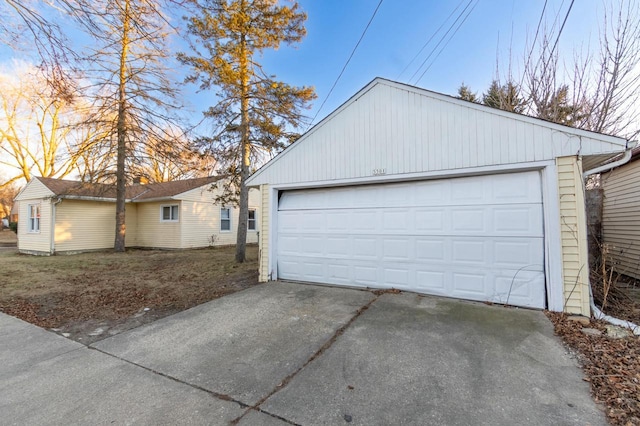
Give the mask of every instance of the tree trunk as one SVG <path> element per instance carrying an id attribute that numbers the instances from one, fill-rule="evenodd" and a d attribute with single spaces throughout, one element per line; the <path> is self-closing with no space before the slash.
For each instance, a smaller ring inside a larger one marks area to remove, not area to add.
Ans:
<path id="1" fill-rule="evenodd" d="M 119 95 L 118 104 L 117 131 L 117 158 L 116 181 L 116 223 L 114 249 L 117 252 L 125 252 L 125 202 L 126 198 L 125 187 L 126 180 L 125 169 L 126 147 L 127 138 L 126 137 L 126 65 L 129 43 L 130 19 L 129 14 L 130 0 L 124 0 L 124 8 L 122 20 L 123 25 L 122 30 L 121 51 L 119 69 Z"/>
<path id="2" fill-rule="evenodd" d="M 245 261 L 246 257 L 246 246 L 248 211 L 248 189 L 246 185 L 246 181 L 249 176 L 250 167 L 249 112 L 249 102 L 248 95 L 249 91 L 248 54 L 245 45 L 245 37 L 241 35 L 241 48 L 240 69 L 242 74 L 241 101 L 241 142 L 240 146 L 241 152 L 240 194 L 239 201 L 239 215 L 237 231 L 236 253 L 235 258 L 236 262 L 241 263 Z"/>

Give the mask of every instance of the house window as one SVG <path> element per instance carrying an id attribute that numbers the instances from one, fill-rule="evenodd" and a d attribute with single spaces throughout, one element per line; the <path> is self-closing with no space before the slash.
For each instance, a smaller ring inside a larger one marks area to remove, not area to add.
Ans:
<path id="1" fill-rule="evenodd" d="M 165 206 L 161 206 L 161 221 L 166 222 L 177 222 L 179 218 L 179 205 L 167 205 Z"/>
<path id="2" fill-rule="evenodd" d="M 257 230 L 256 229 L 256 210 L 250 209 L 248 212 L 248 230 L 253 231 Z"/>
<path id="3" fill-rule="evenodd" d="M 230 231 L 231 229 L 231 220 L 230 209 L 228 208 L 221 208 L 221 217 L 220 230 L 223 231 Z"/>
<path id="4" fill-rule="evenodd" d="M 29 217 L 28 232 L 35 233 L 40 233 L 40 219 L 41 215 L 40 204 L 32 204 L 28 206 L 28 213 Z"/>

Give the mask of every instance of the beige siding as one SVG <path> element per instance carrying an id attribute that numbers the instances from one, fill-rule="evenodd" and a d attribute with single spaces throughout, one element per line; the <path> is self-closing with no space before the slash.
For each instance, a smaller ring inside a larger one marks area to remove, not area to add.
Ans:
<path id="1" fill-rule="evenodd" d="M 168 205 L 180 205 L 181 201 L 172 201 L 170 202 L 152 202 L 136 203 L 137 209 L 137 220 L 136 245 L 140 247 L 157 248 L 181 248 L 181 236 L 180 219 L 176 222 L 161 222 L 161 206 Z"/>
<path id="2" fill-rule="evenodd" d="M 179 196 L 182 200 L 181 219 L 182 239 L 181 248 L 187 248 L 204 247 L 212 245 L 212 235 L 214 245 L 232 245 L 236 243 L 239 212 L 237 208 L 232 208 L 231 231 L 227 232 L 220 231 L 220 205 L 215 203 L 215 199 L 219 191 L 211 191 L 206 187 L 201 187 L 185 193 Z M 247 243 L 257 243 L 260 226 L 260 194 L 259 190 L 251 189 L 249 195 L 249 208 L 256 210 L 258 231 L 247 231 Z"/>
<path id="3" fill-rule="evenodd" d="M 19 207 L 18 242 L 18 248 L 20 252 L 43 254 L 50 254 L 51 250 L 51 199 L 27 199 L 23 198 L 20 202 Z M 28 206 L 33 204 L 40 204 L 41 211 L 40 224 L 40 232 L 29 232 L 28 227 L 29 219 Z"/>
<path id="4" fill-rule="evenodd" d="M 604 196 L 602 226 L 603 240 L 608 250 L 609 263 L 615 266 L 616 270 L 621 273 L 640 279 L 640 161 L 633 162 L 602 175 L 602 184 L 604 191 Z"/>
<path id="5" fill-rule="evenodd" d="M 32 179 L 17 196 L 19 220 L 18 229 L 18 247 L 21 252 L 29 252 L 47 254 L 51 252 L 51 198 L 54 194 L 43 184 L 38 179 Z M 40 228 L 40 232 L 34 233 L 28 232 L 29 216 L 27 207 L 32 204 L 40 204 L 41 209 Z"/>
<path id="6" fill-rule="evenodd" d="M 270 276 L 269 269 L 269 236 L 270 232 L 269 197 L 269 185 L 260 185 L 261 204 L 260 215 L 259 219 L 260 227 L 259 252 L 259 282 L 267 282 Z"/>
<path id="7" fill-rule="evenodd" d="M 576 157 L 562 157 L 557 159 L 559 188 L 560 216 L 565 308 L 566 312 L 590 316 L 589 297 L 589 274 L 584 196 L 584 188 L 582 178 L 581 161 Z"/>
<path id="8" fill-rule="evenodd" d="M 55 218 L 56 222 L 55 235 L 55 252 L 61 252 L 91 250 L 113 248 L 115 236 L 115 203 L 73 200 L 65 199 L 55 207 Z M 135 239 L 136 206 L 128 204 L 126 208 L 126 223 L 127 227 L 126 246 L 135 246 Z"/>
<path id="9" fill-rule="evenodd" d="M 566 127 L 520 115 L 509 113 L 409 86 L 384 80 L 375 80 L 252 176 L 249 181 L 251 185 L 268 184 L 272 185 L 341 180 L 374 179 L 379 175 L 390 176 L 542 161 L 552 161 L 561 156 L 613 154 L 624 151 L 625 140 Z"/>

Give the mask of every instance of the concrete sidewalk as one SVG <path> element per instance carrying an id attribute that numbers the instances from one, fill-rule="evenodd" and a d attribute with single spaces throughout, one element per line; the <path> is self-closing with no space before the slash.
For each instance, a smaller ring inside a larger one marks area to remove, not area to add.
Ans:
<path id="1" fill-rule="evenodd" d="M 541 312 L 504 308 L 405 293 L 376 295 L 371 292 L 278 282 L 260 286 L 216 300 L 94 344 L 91 349 L 8 316 L 0 314 L 0 411 L 8 424 L 227 424 L 234 420 L 239 424 L 507 424 L 606 424 L 605 418 L 590 398 L 588 385 L 582 381 L 582 373 L 553 334 L 551 325 Z"/>

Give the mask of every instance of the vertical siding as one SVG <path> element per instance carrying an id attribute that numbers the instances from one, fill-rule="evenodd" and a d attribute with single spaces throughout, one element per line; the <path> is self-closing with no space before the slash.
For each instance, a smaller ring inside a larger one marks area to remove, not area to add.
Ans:
<path id="1" fill-rule="evenodd" d="M 640 279 L 640 161 L 635 161 L 602 175 L 601 180 L 604 191 L 602 226 L 603 240 L 606 245 L 608 261 L 619 272 Z"/>
<path id="2" fill-rule="evenodd" d="M 269 246 L 270 224 L 269 185 L 260 185 L 261 206 L 259 222 L 260 226 L 259 253 L 259 282 L 267 282 L 269 279 Z"/>
<path id="3" fill-rule="evenodd" d="M 385 169 L 387 175 L 451 170 L 465 168 L 550 160 L 563 156 L 617 153 L 624 150 L 625 140 L 576 130 L 523 116 L 502 111 L 390 82 L 377 82 L 369 86 L 254 175 L 250 180 L 251 185 L 310 182 L 371 177 L 375 169 Z"/>
<path id="4" fill-rule="evenodd" d="M 566 312 L 590 316 L 589 295 L 589 273 L 584 194 L 584 188 L 582 179 L 581 162 L 577 157 L 561 157 L 556 160 L 558 171 L 561 237 L 562 243 L 562 255 L 565 307 Z"/>
<path id="5" fill-rule="evenodd" d="M 22 197 L 19 204 L 18 244 L 18 248 L 20 252 L 31 252 L 41 254 L 50 254 L 51 250 L 51 198 L 34 198 L 30 199 Z M 40 204 L 41 211 L 40 226 L 40 232 L 34 233 L 28 232 L 29 213 L 27 207 L 32 204 Z M 33 193 L 27 196 L 33 196 Z"/>

